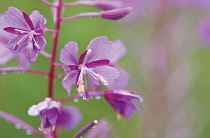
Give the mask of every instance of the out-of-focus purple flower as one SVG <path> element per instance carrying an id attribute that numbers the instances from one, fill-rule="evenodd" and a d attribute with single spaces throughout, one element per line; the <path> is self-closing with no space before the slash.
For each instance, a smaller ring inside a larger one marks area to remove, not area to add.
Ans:
<path id="1" fill-rule="evenodd" d="M 208 8 L 210 7 L 210 1 L 208 0 L 168 0 L 172 2 L 172 4 L 174 4 L 178 6 L 191 6 L 195 7 Z"/>
<path id="2" fill-rule="evenodd" d="M 97 85 L 109 85 L 113 83 L 115 79 L 119 78 L 119 73 L 115 68 L 108 66 L 109 63 L 108 56 L 111 52 L 113 47 L 113 42 L 109 41 L 108 41 L 107 37 L 103 36 L 101 37 L 97 37 L 92 40 L 91 41 L 87 48 L 87 50 L 82 53 L 78 59 L 77 55 L 78 51 L 78 47 L 76 43 L 74 42 L 68 42 L 65 46 L 61 51 L 60 57 L 60 61 L 66 65 L 65 71 L 68 72 L 62 82 L 63 86 L 67 91 L 68 91 L 69 95 L 73 85 L 76 83 L 77 91 L 87 100 L 89 96 L 86 83 L 87 83 L 86 79 L 86 75 L 88 74 L 91 81 L 92 81 Z M 84 81 L 83 79 L 84 76 Z"/>
<path id="3" fill-rule="evenodd" d="M 39 128 L 40 131 L 44 131 L 46 133 L 50 131 L 54 131 L 56 126 L 57 127 L 60 126 L 66 129 L 71 129 L 73 128 L 81 121 L 82 117 L 80 112 L 77 108 L 72 106 L 64 107 L 61 106 L 60 102 L 54 101 L 50 98 L 46 98 L 44 101 L 39 103 L 39 104 L 31 106 L 28 111 L 28 114 L 31 116 L 35 116 L 40 115 L 40 116 L 42 120 L 41 126 Z"/>
<path id="4" fill-rule="evenodd" d="M 208 45 L 210 45 L 210 18 L 205 18 L 207 19 L 202 20 L 199 27 L 199 31 L 200 37 L 203 41 L 205 43 Z"/>
<path id="5" fill-rule="evenodd" d="M 109 1 L 118 1 L 122 3 L 122 7 L 132 7 L 132 11 L 128 14 L 127 18 L 130 20 L 136 19 L 139 15 L 143 15 L 144 9 L 145 11 L 145 5 L 144 7 L 145 0 L 106 0 Z"/>
<path id="6" fill-rule="evenodd" d="M 108 124 L 107 120 L 104 119 L 102 120 L 96 125 L 94 129 L 92 129 L 90 133 L 85 137 L 88 138 L 96 138 L 97 136 L 101 138 L 108 138 L 108 134 L 110 129 L 110 125 Z"/>
<path id="7" fill-rule="evenodd" d="M 13 58 L 17 59 L 19 62 L 19 66 L 22 66 L 31 64 L 29 55 L 25 52 L 27 51 L 22 51 L 21 53 L 15 54 L 11 52 L 10 51 L 6 46 L 6 44 L 10 41 L 8 40 L 12 39 L 16 37 L 16 35 L 9 33 L 6 32 L 2 29 L 4 28 L 8 25 L 7 24 L 4 18 L 4 15 L 2 14 L 0 14 L 0 23 L 1 21 L 0 28 L 0 58 L 1 56 L 0 61 L 0 65 L 4 65 L 5 64 Z"/>
<path id="8" fill-rule="evenodd" d="M 126 54 L 127 50 L 122 41 L 120 40 L 114 40 L 116 41 L 112 41 L 114 42 L 114 46 L 111 53 L 110 54 L 108 60 L 109 58 L 110 63 L 109 65 L 113 67 L 119 71 L 119 77 L 108 87 L 113 88 L 125 88 L 127 86 L 129 78 L 129 74 L 123 69 L 118 65 L 117 64 L 118 60 Z"/>
<path id="9" fill-rule="evenodd" d="M 16 54 L 21 53 L 21 52 L 26 50 L 28 55 L 30 56 L 30 61 L 35 61 L 38 55 L 38 52 L 44 48 L 46 44 L 46 41 L 44 37 L 40 36 L 45 34 L 43 25 L 46 23 L 46 19 L 38 12 L 40 11 L 33 11 L 31 15 L 29 16 L 24 12 L 19 10 L 14 7 L 9 7 L 7 11 L 5 12 L 4 17 L 4 18 L 8 25 L 4 30 L 12 34 L 16 34 L 16 37 L 11 40 L 7 43 L 7 47 L 9 48 L 12 53 Z"/>
<path id="10" fill-rule="evenodd" d="M 116 112 L 117 112 L 118 115 L 122 115 L 123 116 L 127 119 L 131 119 L 132 115 L 134 112 L 135 111 L 139 111 L 139 108 L 130 100 L 136 100 L 140 102 L 143 102 L 143 98 L 138 95 L 134 94 L 136 93 L 128 90 L 122 89 L 109 89 L 105 91 L 105 98 Z"/>

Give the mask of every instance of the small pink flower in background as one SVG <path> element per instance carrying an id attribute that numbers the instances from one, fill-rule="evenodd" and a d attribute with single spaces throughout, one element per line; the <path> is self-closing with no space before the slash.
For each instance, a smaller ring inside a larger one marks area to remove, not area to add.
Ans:
<path id="1" fill-rule="evenodd" d="M 91 81 L 92 81 L 97 85 L 109 85 L 113 83 L 119 77 L 119 73 L 115 68 L 108 66 L 109 62 L 110 62 L 108 58 L 108 57 L 112 50 L 114 44 L 110 41 L 108 41 L 107 37 L 101 36 L 103 37 L 98 37 L 93 39 L 88 46 L 86 51 L 84 51 L 80 56 L 78 61 L 78 59 L 77 55 L 78 51 L 78 47 L 76 43 L 74 42 L 68 42 L 65 46 L 61 51 L 60 57 L 60 61 L 66 65 L 65 71 L 68 73 L 62 81 L 63 87 L 68 91 L 69 95 L 73 85 L 76 83 L 77 91 L 87 100 L 89 96 L 88 92 L 87 87 L 86 75 L 88 74 L 89 77 Z"/>
<path id="2" fill-rule="evenodd" d="M 200 24 L 199 29 L 199 34 L 202 41 L 208 45 L 210 45 L 210 18 L 205 18 L 207 19 L 203 19 Z"/>
<path id="3" fill-rule="evenodd" d="M 16 34 L 16 37 L 11 39 L 7 44 L 7 46 L 10 50 L 12 53 L 17 54 L 22 52 L 26 50 L 28 55 L 30 56 L 30 61 L 35 61 L 38 55 L 38 52 L 44 48 L 46 44 L 46 41 L 44 37 L 41 37 L 41 35 L 44 35 L 44 29 L 43 27 L 46 22 L 46 19 L 38 12 L 40 11 L 33 11 L 31 15 L 29 16 L 24 12 L 20 11 L 14 7 L 10 7 L 9 6 L 8 11 L 5 12 L 4 17 L 5 20 L 8 25 L 7 26 L 4 30 L 12 34 Z"/>
<path id="4" fill-rule="evenodd" d="M 55 127 L 59 127 L 59 126 L 66 129 L 72 129 L 81 121 L 82 117 L 81 113 L 80 112 L 77 108 L 73 106 L 63 107 L 59 102 L 55 101 L 54 101 L 50 98 L 46 98 L 44 101 L 39 103 L 39 104 L 31 106 L 28 111 L 28 114 L 31 116 L 35 116 L 40 115 L 42 122 L 39 128 L 40 131 L 44 131 L 45 133 L 56 130 L 55 129 Z"/>
<path id="5" fill-rule="evenodd" d="M 135 111 L 139 111 L 139 110 L 138 106 L 134 104 L 131 100 L 136 100 L 140 102 L 143 102 L 143 98 L 138 95 L 134 94 L 136 93 L 128 90 L 120 89 L 109 89 L 105 91 L 105 98 L 116 112 L 117 112 L 118 115 L 122 115 L 123 116 L 127 119 L 131 119 L 132 115 L 134 112 Z"/>
<path id="6" fill-rule="evenodd" d="M 174 4 L 178 6 L 190 6 L 204 8 L 209 8 L 210 6 L 210 1 L 208 0 L 168 0 L 172 2 L 172 4 Z"/>
<path id="7" fill-rule="evenodd" d="M 128 14 L 127 19 L 132 20 L 136 19 L 138 17 L 143 15 L 144 14 L 145 6 L 145 0 L 108 0 L 111 1 L 118 1 L 122 3 L 122 7 L 132 7 L 132 11 Z"/>
<path id="8" fill-rule="evenodd" d="M 110 130 L 110 125 L 106 119 L 102 119 L 95 127 L 95 128 L 90 131 L 90 133 L 85 137 L 88 138 L 98 138 L 96 137 L 104 138 L 108 138 L 108 134 Z"/>

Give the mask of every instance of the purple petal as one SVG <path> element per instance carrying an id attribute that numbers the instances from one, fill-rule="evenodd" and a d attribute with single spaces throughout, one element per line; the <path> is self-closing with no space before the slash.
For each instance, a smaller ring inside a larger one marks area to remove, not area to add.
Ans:
<path id="1" fill-rule="evenodd" d="M 14 46 L 26 36 L 24 35 L 19 35 L 19 36 L 15 38 L 8 42 L 7 47 L 8 48 L 9 48 L 12 53 L 18 53 L 26 49 L 26 47 L 28 44 L 28 38 L 23 42 L 22 42 L 19 44 L 17 49 L 15 50 L 14 51 Z"/>
<path id="2" fill-rule="evenodd" d="M 46 20 L 43 15 L 41 15 L 39 11 L 36 10 L 32 12 L 30 16 L 30 18 L 32 21 L 36 31 L 37 30 L 38 30 L 42 28 L 43 27 L 39 25 L 43 25 L 46 24 Z"/>
<path id="3" fill-rule="evenodd" d="M 113 84 L 109 85 L 110 88 L 121 88 L 121 89 L 126 87 L 128 85 L 128 81 L 130 76 L 129 76 L 128 72 L 121 68 L 117 66 L 113 67 L 119 71 L 119 77 L 115 80 Z"/>
<path id="4" fill-rule="evenodd" d="M 86 50 L 80 55 L 79 60 L 79 64 L 82 64 L 87 54 L 88 50 Z"/>
<path id="5" fill-rule="evenodd" d="M 0 65 L 3 65 L 7 63 L 10 59 L 14 57 L 14 53 L 13 55 L 8 48 L 3 46 L 0 42 L 0 58 L 1 56 L 0 61 Z"/>
<path id="6" fill-rule="evenodd" d="M 109 54 L 110 54 L 113 47 L 113 43 L 109 41 L 108 41 L 107 37 L 103 36 L 101 37 L 97 37 L 92 40 L 91 41 L 88 46 L 87 48 L 88 49 L 86 50 L 91 49 L 91 51 L 90 55 L 87 55 L 86 63 L 93 61 L 102 59 L 106 59 Z"/>
<path id="7" fill-rule="evenodd" d="M 24 18 L 26 22 L 32 31 L 33 30 L 35 29 L 33 24 L 29 16 L 24 12 L 22 12 Z"/>
<path id="8" fill-rule="evenodd" d="M 63 107 L 61 110 L 61 114 L 60 114 L 58 122 L 60 126 L 66 129 L 72 129 L 78 125 L 82 119 L 82 116 L 79 110 L 77 110 L 79 109 L 73 106 L 66 106 L 68 107 Z"/>
<path id="9" fill-rule="evenodd" d="M 57 120 L 59 112 L 60 111 L 56 108 L 53 108 L 49 109 L 45 109 L 41 111 L 40 112 L 40 116 L 42 120 L 42 123 L 44 128 L 48 128 L 56 125 Z"/>
<path id="10" fill-rule="evenodd" d="M 8 41 L 15 37 L 17 37 L 17 35 L 12 34 L 5 31 L 2 29 L 8 27 L 8 25 L 5 20 L 4 18 L 4 14 L 0 14 L 0 42 L 5 44 L 9 42 Z"/>
<path id="11" fill-rule="evenodd" d="M 45 38 L 40 36 L 36 36 L 35 38 L 37 43 L 39 46 L 42 51 L 46 45 L 46 39 Z"/>
<path id="12" fill-rule="evenodd" d="M 110 54 L 108 59 L 110 60 L 110 64 L 114 64 L 117 63 L 118 60 L 126 54 L 127 50 L 127 48 L 126 48 L 121 40 L 117 40 L 113 41 L 114 45 L 111 53 Z"/>
<path id="13" fill-rule="evenodd" d="M 100 67 L 96 67 L 91 70 L 96 73 L 101 75 L 108 83 L 109 85 L 113 83 L 115 80 L 116 79 L 119 77 L 119 73 L 115 68 L 108 66 L 98 66 Z M 92 77 L 93 76 L 89 74 L 90 78 L 91 76 L 92 82 L 93 80 L 95 84 L 99 85 L 101 84 L 97 82 L 97 80 Z"/>
<path id="14" fill-rule="evenodd" d="M 66 89 L 70 96 L 70 92 L 73 86 L 76 82 L 76 79 L 78 75 L 78 71 L 72 71 L 70 72 L 66 75 L 62 81 L 62 84 L 65 89 Z"/>
<path id="15" fill-rule="evenodd" d="M 20 33 L 15 30 L 19 29 L 17 30 L 27 31 L 25 30 L 24 30 L 16 28 L 11 27 L 8 27 L 4 28 L 4 31 L 14 34 L 18 35 L 17 34 L 19 35 Z"/>
<path id="16" fill-rule="evenodd" d="M 96 60 L 98 61 L 93 61 L 85 64 L 86 67 L 88 68 L 92 68 L 97 66 L 101 66 L 108 65 L 110 61 L 108 60 Z"/>
<path id="17" fill-rule="evenodd" d="M 68 65 L 77 65 L 78 63 L 78 56 L 77 58 L 78 52 L 78 48 L 77 43 L 76 43 L 72 41 L 70 43 L 69 41 L 61 51 L 60 56 L 60 61 L 65 64 Z"/>
<path id="18" fill-rule="evenodd" d="M 123 89 L 109 89 L 107 90 L 106 91 L 105 96 L 109 99 L 117 100 L 120 101 L 124 101 L 126 98 L 126 100 L 130 100 L 134 99 L 140 102 L 143 102 L 143 98 L 138 95 L 135 94 L 135 92 L 129 90 Z"/>
<path id="19" fill-rule="evenodd" d="M 38 55 L 38 50 L 36 49 L 31 52 L 33 53 L 30 53 L 30 61 L 33 62 L 37 59 Z"/>
<path id="20" fill-rule="evenodd" d="M 126 102 L 122 102 L 120 105 L 118 102 L 118 108 L 121 109 L 122 115 L 125 115 L 123 116 L 127 119 L 131 119 L 132 118 L 132 114 L 134 114 L 134 111 L 140 111 L 138 110 L 134 110 L 133 105 L 131 101 L 124 101 Z"/>
<path id="21" fill-rule="evenodd" d="M 20 28 L 21 29 L 30 30 L 29 26 L 28 25 L 23 16 L 22 12 L 17 9 L 18 8 L 13 7 L 9 7 L 7 11 L 5 12 L 4 16 L 5 20 L 8 24 L 9 26 L 10 24 L 10 27 Z"/>

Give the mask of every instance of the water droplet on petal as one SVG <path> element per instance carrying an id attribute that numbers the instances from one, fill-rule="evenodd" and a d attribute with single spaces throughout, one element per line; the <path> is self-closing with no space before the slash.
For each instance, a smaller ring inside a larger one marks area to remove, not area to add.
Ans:
<path id="1" fill-rule="evenodd" d="M 101 96 L 95 96 L 95 99 L 99 100 L 100 98 L 101 100 Z"/>
<path id="2" fill-rule="evenodd" d="M 31 135 L 33 133 L 29 130 L 27 130 L 26 133 L 27 135 Z"/>
<path id="3" fill-rule="evenodd" d="M 79 99 L 74 99 L 74 102 L 79 102 Z"/>
<path id="4" fill-rule="evenodd" d="M 16 129 L 21 129 L 21 125 L 17 124 L 15 126 Z"/>

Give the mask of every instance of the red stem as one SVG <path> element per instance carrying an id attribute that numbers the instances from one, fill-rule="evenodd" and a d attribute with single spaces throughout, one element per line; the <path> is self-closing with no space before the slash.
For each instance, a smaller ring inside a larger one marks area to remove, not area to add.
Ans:
<path id="1" fill-rule="evenodd" d="M 57 10 L 56 16 L 57 20 L 55 26 L 55 30 L 56 30 L 53 42 L 52 55 L 50 65 L 50 69 L 48 77 L 49 77 L 48 90 L 48 97 L 49 97 L 53 98 L 53 94 L 54 82 L 54 74 L 55 76 L 54 72 L 55 68 L 54 61 L 55 63 L 57 49 L 59 36 L 60 30 L 61 20 L 62 4 L 62 0 L 59 0 L 58 3 L 57 8 L 56 6 Z"/>

